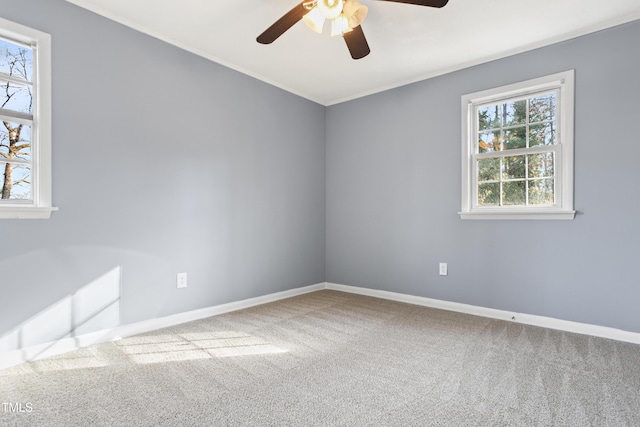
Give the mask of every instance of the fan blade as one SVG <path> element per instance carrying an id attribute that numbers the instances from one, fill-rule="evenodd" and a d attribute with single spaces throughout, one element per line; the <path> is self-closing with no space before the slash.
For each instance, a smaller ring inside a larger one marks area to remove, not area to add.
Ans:
<path id="1" fill-rule="evenodd" d="M 381 1 L 396 2 L 401 3 L 418 5 L 421 6 L 425 6 L 439 8 L 443 7 L 447 4 L 449 0 L 378 0 Z"/>
<path id="2" fill-rule="evenodd" d="M 273 42 L 288 30 L 295 24 L 302 19 L 302 17 L 309 12 L 303 5 L 308 1 L 303 1 L 288 12 L 257 37 L 257 42 L 264 44 L 269 44 Z"/>
<path id="3" fill-rule="evenodd" d="M 363 58 L 370 53 L 370 49 L 364 34 L 361 26 L 360 25 L 352 29 L 352 31 L 343 34 L 343 37 L 346 43 L 352 57 L 355 60 Z"/>

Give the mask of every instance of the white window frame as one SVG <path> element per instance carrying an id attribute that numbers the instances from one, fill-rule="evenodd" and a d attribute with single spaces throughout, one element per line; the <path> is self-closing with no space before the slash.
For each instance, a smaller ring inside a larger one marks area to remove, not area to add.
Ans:
<path id="1" fill-rule="evenodd" d="M 569 220 L 574 219 L 575 215 L 573 198 L 574 184 L 573 176 L 574 158 L 574 69 L 564 72 L 500 87 L 473 93 L 462 96 L 462 192 L 460 217 L 464 220 L 486 219 L 491 220 L 514 219 L 556 219 Z M 477 205 L 478 174 L 476 157 L 478 149 L 477 110 L 478 106 L 505 101 L 546 91 L 557 91 L 557 143 L 554 147 L 556 157 L 554 166 L 555 204 L 551 206 L 511 206 L 489 207 Z"/>
<path id="2" fill-rule="evenodd" d="M 32 187 L 32 199 L 29 203 L 6 201 L 0 202 L 0 219 L 49 219 L 52 211 L 58 210 L 52 204 L 51 177 L 51 144 L 52 136 L 51 127 L 52 123 L 51 112 L 51 35 L 1 18 L 0 19 L 0 36 L 10 42 L 14 41 L 31 47 L 33 51 L 33 69 L 32 73 L 33 83 L 33 120 L 31 126 L 31 139 L 32 169 L 31 173 Z"/>

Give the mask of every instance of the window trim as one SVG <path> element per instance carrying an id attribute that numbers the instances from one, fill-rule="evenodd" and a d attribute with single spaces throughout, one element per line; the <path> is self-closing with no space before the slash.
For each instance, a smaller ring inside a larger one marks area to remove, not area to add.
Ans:
<path id="1" fill-rule="evenodd" d="M 541 219 L 560 220 L 572 220 L 575 216 L 573 195 L 574 187 L 573 171 L 574 163 L 574 69 L 538 78 L 464 95 L 461 100 L 462 122 L 462 184 L 460 217 L 464 220 L 500 220 L 504 219 L 521 220 Z M 556 205 L 547 207 L 530 206 L 506 207 L 474 207 L 473 199 L 477 191 L 477 181 L 472 174 L 477 172 L 473 162 L 477 141 L 476 142 L 475 106 L 528 95 L 544 91 L 555 91 L 559 92 L 558 109 L 558 141 L 556 152 L 556 169 L 561 171 L 555 175 Z"/>
<path id="2" fill-rule="evenodd" d="M 51 36 L 46 33 L 0 18 L 0 34 L 3 38 L 30 46 L 33 50 L 34 69 L 32 73 L 33 77 L 34 106 L 32 132 L 32 176 L 33 200 L 29 203 L 0 203 L 0 219 L 50 219 L 51 212 L 59 210 L 52 206 L 51 174 L 52 108 L 51 93 L 52 89 L 51 72 Z"/>

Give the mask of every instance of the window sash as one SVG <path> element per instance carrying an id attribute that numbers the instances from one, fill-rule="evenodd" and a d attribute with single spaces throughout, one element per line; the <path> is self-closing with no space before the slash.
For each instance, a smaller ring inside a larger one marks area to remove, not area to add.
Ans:
<path id="1" fill-rule="evenodd" d="M 544 150 L 535 150 L 535 152 L 531 152 L 524 149 L 519 150 L 520 154 L 517 156 L 511 155 L 489 156 L 484 156 L 480 158 L 474 155 L 472 177 L 472 206 L 475 211 L 485 211 L 499 209 L 522 208 L 528 209 L 533 208 L 539 209 L 560 207 L 561 195 L 557 177 L 562 175 L 562 166 L 560 161 L 561 151 L 558 146 L 553 148 Z M 525 164 L 525 176 L 517 178 L 504 178 L 502 169 L 500 171 L 499 179 L 493 180 L 479 180 L 478 160 L 487 159 L 512 157 L 516 157 L 531 154 L 544 154 L 547 153 L 554 153 L 553 176 L 533 177 L 529 176 L 528 164 Z M 553 204 L 530 204 L 529 195 L 529 184 L 536 181 L 548 180 L 553 179 Z M 525 204 L 513 205 L 502 204 L 502 196 L 503 184 L 511 182 L 525 182 Z M 488 205 L 484 206 L 479 204 L 479 188 L 480 184 L 500 184 L 500 204 L 496 205 Z"/>

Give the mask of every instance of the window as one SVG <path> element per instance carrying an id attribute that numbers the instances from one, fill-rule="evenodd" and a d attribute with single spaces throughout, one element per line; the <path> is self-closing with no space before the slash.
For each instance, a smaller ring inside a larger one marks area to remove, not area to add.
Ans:
<path id="1" fill-rule="evenodd" d="M 51 77 L 50 36 L 46 34 L 0 18 L 0 218 L 49 218 L 53 209 L 51 199 Z"/>
<path id="2" fill-rule="evenodd" d="M 462 219 L 573 219 L 575 215 L 573 208 L 573 111 L 574 71 L 569 71 L 549 76 L 462 96 L 462 208 L 460 214 Z"/>

